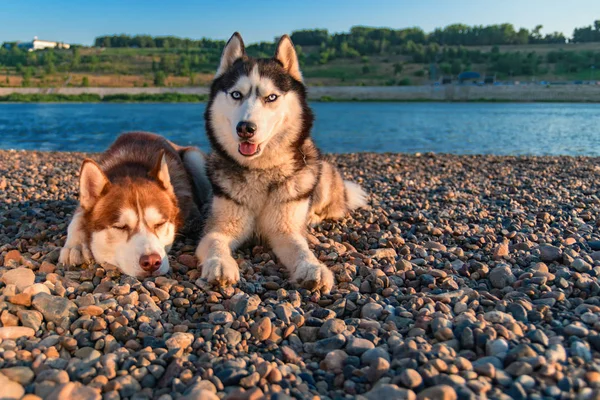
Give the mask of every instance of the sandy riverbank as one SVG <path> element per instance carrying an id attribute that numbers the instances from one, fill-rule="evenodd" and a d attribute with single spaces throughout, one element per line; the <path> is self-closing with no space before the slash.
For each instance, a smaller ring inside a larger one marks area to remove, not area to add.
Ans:
<path id="1" fill-rule="evenodd" d="M 179 242 L 172 252 L 173 272 L 165 277 L 140 281 L 96 264 L 68 270 L 57 264 L 59 246 L 63 244 L 67 222 L 74 209 L 77 177 L 82 154 L 0 151 L 0 266 L 0 315 L 0 378 L 4 393 L 32 393 L 43 398 L 54 392 L 54 398 L 150 399 L 205 398 L 258 399 L 264 394 L 273 398 L 353 398 L 360 394 L 369 399 L 460 398 L 597 398 L 600 381 L 600 291 L 599 212 L 597 159 L 558 157 L 435 156 L 355 154 L 330 156 L 347 177 L 359 182 L 370 194 L 370 207 L 338 222 L 326 222 L 309 231 L 312 249 L 336 274 L 336 285 L 330 295 L 311 294 L 287 284 L 286 274 L 267 248 L 244 248 L 236 253 L 244 279 L 234 288 L 211 288 L 201 281 L 193 259 L 194 242 Z M 17 334 L 12 326 L 28 326 Z"/>

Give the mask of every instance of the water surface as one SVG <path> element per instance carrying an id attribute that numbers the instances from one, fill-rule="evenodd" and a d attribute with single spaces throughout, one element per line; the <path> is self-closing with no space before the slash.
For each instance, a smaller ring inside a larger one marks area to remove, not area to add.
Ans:
<path id="1" fill-rule="evenodd" d="M 323 152 L 345 153 L 352 152 L 429 152 L 462 154 L 535 155 L 600 155 L 600 104 L 538 103 L 528 104 L 512 103 L 312 103 L 316 118 L 313 136 Z M 57 104 L 0 104 L 0 148 L 9 149 L 98 152 L 104 150 L 122 132 L 133 130 L 145 130 L 159 133 L 182 145 L 193 144 L 207 150 L 208 143 L 205 137 L 203 115 L 206 104 L 82 104 L 61 103 Z"/>

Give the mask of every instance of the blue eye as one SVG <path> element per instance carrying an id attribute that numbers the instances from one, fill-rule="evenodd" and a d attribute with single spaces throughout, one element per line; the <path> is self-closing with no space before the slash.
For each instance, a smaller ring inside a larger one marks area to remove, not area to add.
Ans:
<path id="1" fill-rule="evenodd" d="M 240 100 L 242 97 L 242 96 L 241 92 L 237 91 L 233 91 L 232 93 L 231 91 L 231 97 L 236 100 Z"/>
<path id="2" fill-rule="evenodd" d="M 267 96 L 266 101 L 269 102 L 273 102 L 277 100 L 279 96 L 275 94 L 270 94 L 272 95 Z"/>

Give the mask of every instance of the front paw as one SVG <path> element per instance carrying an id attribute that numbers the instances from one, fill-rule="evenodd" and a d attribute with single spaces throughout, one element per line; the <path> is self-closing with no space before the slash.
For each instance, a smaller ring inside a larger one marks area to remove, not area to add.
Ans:
<path id="1" fill-rule="evenodd" d="M 238 263 L 230 256 L 223 257 L 213 257 L 202 262 L 202 273 L 201 277 L 211 283 L 220 285 L 221 286 L 225 286 L 235 284 L 239 281 L 240 277 Z"/>
<path id="2" fill-rule="evenodd" d="M 313 263 L 306 261 L 302 261 L 296 268 L 292 276 L 292 280 L 298 283 L 303 287 L 310 290 L 320 290 L 324 293 L 329 293 L 333 287 L 334 281 L 333 273 L 324 265 L 319 263 Z"/>
<path id="3" fill-rule="evenodd" d="M 85 245 L 81 245 L 69 246 L 65 245 L 60 252 L 59 259 L 59 263 L 60 263 L 66 266 L 77 266 L 86 263 L 92 263 L 92 255 L 90 249 Z"/>

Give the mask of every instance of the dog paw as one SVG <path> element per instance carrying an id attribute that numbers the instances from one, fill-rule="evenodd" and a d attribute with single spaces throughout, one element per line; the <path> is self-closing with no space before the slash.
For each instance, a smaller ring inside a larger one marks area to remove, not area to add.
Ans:
<path id="1" fill-rule="evenodd" d="M 221 286 L 225 286 L 237 283 L 240 278 L 239 268 L 237 262 L 230 256 L 225 257 L 215 257 L 205 260 L 202 264 L 202 273 L 201 277 L 211 283 L 220 285 Z"/>
<path id="2" fill-rule="evenodd" d="M 333 287 L 334 281 L 333 273 L 324 265 L 319 263 L 301 262 L 297 267 L 292 276 L 292 280 L 298 283 L 303 287 L 310 290 L 321 290 L 322 293 L 329 293 Z"/>
<path id="3" fill-rule="evenodd" d="M 308 226 L 312 227 L 318 224 L 323 221 L 323 217 L 313 212 L 312 211 L 309 215 L 307 223 Z"/>
<path id="4" fill-rule="evenodd" d="M 92 254 L 88 247 L 84 245 L 78 245 L 74 246 L 66 246 L 61 249 L 58 262 L 66 266 L 77 266 L 86 263 L 91 263 L 92 259 Z"/>

